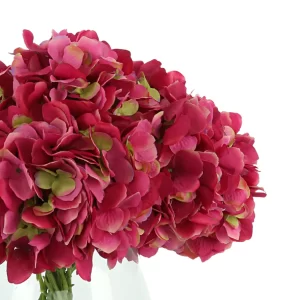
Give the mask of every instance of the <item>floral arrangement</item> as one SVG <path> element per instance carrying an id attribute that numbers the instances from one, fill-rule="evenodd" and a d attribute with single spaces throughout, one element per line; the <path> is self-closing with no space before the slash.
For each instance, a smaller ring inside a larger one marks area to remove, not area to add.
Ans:
<path id="1" fill-rule="evenodd" d="M 187 92 L 184 75 L 176 71 L 167 72 L 156 59 L 148 62 L 133 61 L 128 50 L 112 49 L 106 41 L 100 41 L 95 31 L 86 30 L 73 34 L 66 31 L 52 32 L 52 38 L 37 45 L 31 31 L 23 30 L 23 36 L 27 49 L 16 48 L 11 66 L 0 63 L 0 262 L 7 261 L 7 276 L 10 283 L 20 284 L 36 273 L 41 289 L 40 299 L 72 299 L 72 273 L 75 269 L 82 279 L 91 281 L 93 253 L 102 256 L 111 268 L 124 259 L 137 261 L 139 256 L 152 257 L 161 247 L 193 259 L 199 257 L 203 261 L 229 248 L 233 242 L 242 242 L 251 238 L 254 218 L 254 197 L 265 197 L 263 189 L 258 187 L 259 177 L 256 165 L 258 158 L 253 139 L 249 134 L 240 134 L 242 119 L 238 113 L 220 112 L 213 101 Z"/>

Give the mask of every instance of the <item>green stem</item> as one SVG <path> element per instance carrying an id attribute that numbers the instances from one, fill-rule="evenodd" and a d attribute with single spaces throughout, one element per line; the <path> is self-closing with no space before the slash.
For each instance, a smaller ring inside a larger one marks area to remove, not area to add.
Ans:
<path id="1" fill-rule="evenodd" d="M 54 291 L 59 291 L 59 288 L 57 284 L 56 279 L 54 275 L 51 271 L 46 271 L 46 276 L 50 284 L 53 288 Z"/>
<path id="2" fill-rule="evenodd" d="M 75 269 L 75 264 L 69 268 L 65 268 L 59 269 L 53 272 L 47 270 L 44 275 L 38 274 L 36 277 L 40 285 L 40 289 L 41 293 L 39 299 L 40 300 L 73 300 L 72 285 L 72 279 L 71 281 L 72 274 Z"/>
<path id="3" fill-rule="evenodd" d="M 61 286 L 62 290 L 68 290 L 69 288 L 69 287 L 66 277 L 65 269 L 58 269 L 57 271 L 60 277 L 62 285 Z"/>

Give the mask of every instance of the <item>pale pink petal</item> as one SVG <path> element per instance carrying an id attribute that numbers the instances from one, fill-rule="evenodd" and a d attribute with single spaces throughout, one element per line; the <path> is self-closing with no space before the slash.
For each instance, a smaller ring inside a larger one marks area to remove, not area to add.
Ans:
<path id="1" fill-rule="evenodd" d="M 20 220 L 20 214 L 12 211 L 7 211 L 4 216 L 4 220 L 3 233 L 6 234 L 13 234 L 17 230 Z"/>
<path id="2" fill-rule="evenodd" d="M 97 218 L 96 224 L 99 229 L 110 233 L 114 233 L 121 229 L 121 226 L 123 222 L 124 218 L 124 212 L 119 208 L 115 208 L 115 209 L 99 214 Z"/>
<path id="3" fill-rule="evenodd" d="M 62 62 L 64 53 L 64 48 L 70 44 L 70 39 L 66 36 L 59 35 L 61 36 L 57 36 L 51 39 L 48 44 L 48 52 L 51 57 L 57 62 Z"/>
<path id="4" fill-rule="evenodd" d="M 121 242 L 120 238 L 118 234 L 111 234 L 107 232 L 103 231 L 99 231 L 97 235 L 97 237 L 93 242 L 93 244 L 97 249 L 106 253 L 111 253 L 116 250 L 119 246 Z"/>

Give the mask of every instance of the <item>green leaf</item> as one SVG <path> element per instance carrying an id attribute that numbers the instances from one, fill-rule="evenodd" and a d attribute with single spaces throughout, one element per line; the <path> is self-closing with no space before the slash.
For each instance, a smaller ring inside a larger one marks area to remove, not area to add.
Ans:
<path id="1" fill-rule="evenodd" d="M 84 130 L 80 130 L 79 132 L 83 135 L 87 137 L 89 137 L 90 131 L 91 130 L 88 129 Z"/>
<path id="2" fill-rule="evenodd" d="M 58 175 L 56 173 L 56 172 L 50 170 L 45 168 L 37 168 L 40 170 L 48 173 L 54 176 Z"/>
<path id="3" fill-rule="evenodd" d="M 54 195 L 58 197 L 67 195 L 71 193 L 75 188 L 75 181 L 71 178 L 66 177 L 62 176 L 60 176 L 53 182 L 52 187 L 52 191 Z"/>
<path id="4" fill-rule="evenodd" d="M 12 240 L 18 240 L 19 238 L 27 236 L 30 239 L 28 240 L 32 240 L 34 236 L 38 235 L 39 233 L 38 229 L 30 224 L 29 224 L 24 228 L 18 228 L 12 236 Z"/>
<path id="5" fill-rule="evenodd" d="M 142 85 L 148 90 L 151 88 L 143 72 L 142 75 L 139 79 L 138 81 L 140 85 L 141 84 Z"/>
<path id="6" fill-rule="evenodd" d="M 149 91 L 150 96 L 154 99 L 159 102 L 160 100 L 160 96 L 159 92 L 155 89 L 153 88 L 151 88 L 147 91 Z"/>
<path id="7" fill-rule="evenodd" d="M 135 114 L 138 110 L 139 106 L 137 101 L 132 99 L 123 102 L 121 106 L 122 107 L 117 108 L 114 112 L 115 115 L 122 116 L 131 116 Z"/>
<path id="8" fill-rule="evenodd" d="M 16 128 L 20 126 L 21 125 L 26 123 L 27 124 L 32 122 L 32 119 L 26 116 L 22 115 L 17 115 L 16 117 L 15 115 L 12 121 L 13 128 Z"/>
<path id="9" fill-rule="evenodd" d="M 148 91 L 150 96 L 154 99 L 159 102 L 160 100 L 160 96 L 159 92 L 155 89 L 150 87 L 150 86 L 144 74 L 144 73 L 141 74 L 143 75 L 139 78 L 138 83 L 144 86 Z"/>
<path id="10" fill-rule="evenodd" d="M 62 177 L 68 178 L 72 178 L 72 174 L 68 172 L 64 171 L 60 169 L 59 168 L 56 172 L 60 179 Z"/>
<path id="11" fill-rule="evenodd" d="M 56 176 L 55 176 L 50 173 L 41 170 L 36 173 L 35 174 L 35 182 L 38 187 L 42 189 L 51 189 L 52 185 L 56 178 Z"/>
<path id="12" fill-rule="evenodd" d="M 234 227 L 238 227 L 239 225 L 239 220 L 234 216 L 228 215 L 226 218 L 226 220 L 230 225 Z"/>
<path id="13" fill-rule="evenodd" d="M 98 82 L 94 82 L 85 88 L 81 89 L 78 89 L 78 91 L 82 99 L 89 100 L 96 96 L 100 89 L 100 84 Z"/>
<path id="14" fill-rule="evenodd" d="M 52 204 L 53 203 L 49 201 L 49 203 L 47 202 L 43 203 L 41 206 L 37 206 L 33 207 L 33 211 L 36 216 L 42 216 L 50 214 L 52 211 L 53 213 L 54 208 Z"/>
<path id="15" fill-rule="evenodd" d="M 2 88 L 0 86 L 0 101 L 3 100 L 4 100 L 4 92 Z"/>
<path id="16" fill-rule="evenodd" d="M 127 140 L 126 145 L 126 146 L 128 150 L 129 154 L 133 156 L 134 154 L 133 146 L 132 145 L 129 141 L 130 140 Z"/>
<path id="17" fill-rule="evenodd" d="M 95 144 L 99 150 L 103 150 L 107 151 L 111 150 L 111 149 L 113 145 L 113 141 L 111 137 L 107 134 L 102 132 L 95 132 L 92 134 L 92 138 Z"/>

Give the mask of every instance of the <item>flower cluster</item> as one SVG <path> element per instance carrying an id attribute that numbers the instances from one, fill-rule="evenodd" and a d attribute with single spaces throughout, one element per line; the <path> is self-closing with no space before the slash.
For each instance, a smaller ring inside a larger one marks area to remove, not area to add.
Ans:
<path id="1" fill-rule="evenodd" d="M 199 257 L 204 261 L 228 248 L 234 241 L 241 242 L 251 238 L 254 218 L 254 197 L 266 196 L 258 185 L 259 178 L 256 166 L 258 158 L 253 138 L 247 134 L 240 134 L 241 116 L 235 113 L 220 112 L 211 100 L 187 92 L 183 75 L 176 71 L 167 72 L 156 59 L 149 62 L 133 61 L 129 50 L 111 49 L 108 43 L 100 40 L 93 30 L 82 31 L 74 35 L 64 30 L 58 33 L 53 31 L 51 39 L 37 45 L 30 31 L 24 30 L 23 35 L 27 49 L 16 48 L 11 66 L 0 65 L 0 263 L 7 260 L 7 273 L 9 282 L 22 283 L 32 274 L 76 265 L 77 272 L 84 280 L 91 280 L 92 256 L 96 252 L 107 260 L 111 268 L 124 259 L 137 261 L 138 254 L 149 257 L 155 254 L 161 247 L 191 258 Z"/>

